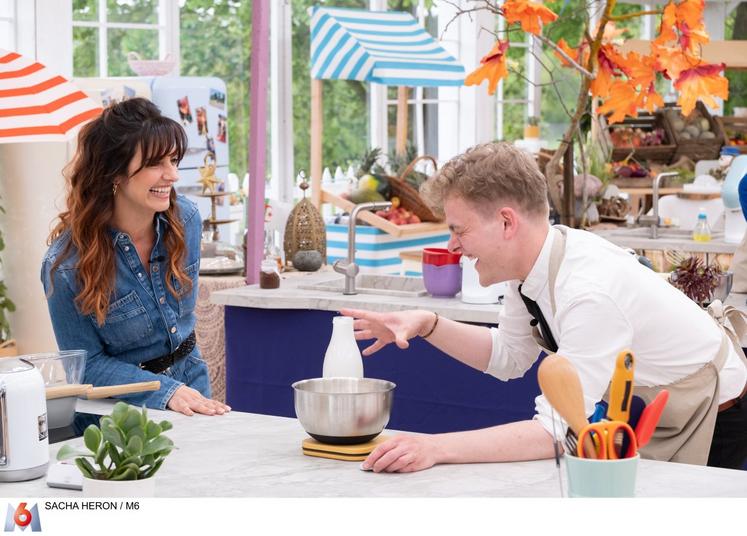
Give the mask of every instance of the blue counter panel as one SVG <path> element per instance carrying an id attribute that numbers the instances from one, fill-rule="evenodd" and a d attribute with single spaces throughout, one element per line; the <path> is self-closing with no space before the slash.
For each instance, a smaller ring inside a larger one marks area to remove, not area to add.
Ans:
<path id="1" fill-rule="evenodd" d="M 389 428 L 432 433 L 475 429 L 530 418 L 534 415 L 534 398 L 540 393 L 536 378 L 536 365 L 522 378 L 504 382 L 460 363 L 420 339 L 413 339 L 408 350 L 401 350 L 391 345 L 364 360 L 365 376 L 390 380 L 397 384 Z M 330 337 L 334 312 L 313 310 L 276 310 L 225 306 L 227 403 L 236 410 L 265 414 L 294 417 L 292 382 L 321 376 L 323 358 Z M 361 349 L 371 343 L 363 340 L 360 344 Z"/>

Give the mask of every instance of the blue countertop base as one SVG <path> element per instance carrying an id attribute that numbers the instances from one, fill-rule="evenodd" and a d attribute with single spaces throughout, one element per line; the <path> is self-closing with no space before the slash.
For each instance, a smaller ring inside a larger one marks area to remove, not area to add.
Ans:
<path id="1" fill-rule="evenodd" d="M 534 414 L 534 399 L 540 392 L 536 378 L 536 365 L 522 378 L 504 382 L 459 363 L 421 339 L 413 339 L 408 350 L 401 350 L 391 345 L 364 360 L 365 376 L 389 380 L 397 384 L 391 418 L 387 428 L 430 433 L 447 432 L 481 428 L 531 418 Z M 291 384 L 296 381 L 321 376 L 323 358 L 331 333 L 333 312 L 313 310 L 267 309 L 225 306 L 227 403 L 235 410 L 279 416 L 295 417 Z M 371 342 L 363 341 L 359 347 L 364 348 Z"/>

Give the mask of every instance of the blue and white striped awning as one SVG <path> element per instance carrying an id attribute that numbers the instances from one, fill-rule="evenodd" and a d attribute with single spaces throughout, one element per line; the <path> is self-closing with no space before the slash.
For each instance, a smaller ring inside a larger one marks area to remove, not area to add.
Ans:
<path id="1" fill-rule="evenodd" d="M 465 71 L 462 65 L 453 57 L 429 34 L 422 28 L 414 17 L 408 13 L 392 11 L 385 12 L 315 6 L 312 11 L 311 24 L 311 76 L 316 79 L 338 79 L 367 81 L 396 86 L 463 86 Z"/>

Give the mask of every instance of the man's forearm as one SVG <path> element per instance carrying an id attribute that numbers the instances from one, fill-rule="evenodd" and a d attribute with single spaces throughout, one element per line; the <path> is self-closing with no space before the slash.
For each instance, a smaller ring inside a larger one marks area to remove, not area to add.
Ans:
<path id="1" fill-rule="evenodd" d="M 489 328 L 453 321 L 440 316 L 436 328 L 426 339 L 431 344 L 456 359 L 468 365 L 481 371 L 486 370 L 490 359 L 492 348 L 492 338 Z M 434 313 L 428 313 L 432 320 L 436 321 Z"/>
<path id="2" fill-rule="evenodd" d="M 552 458 L 554 454 L 552 437 L 537 420 L 526 420 L 484 429 L 462 432 L 439 434 L 432 436 L 436 450 L 436 463 L 445 463 L 507 462 L 512 461 L 523 461 Z"/>

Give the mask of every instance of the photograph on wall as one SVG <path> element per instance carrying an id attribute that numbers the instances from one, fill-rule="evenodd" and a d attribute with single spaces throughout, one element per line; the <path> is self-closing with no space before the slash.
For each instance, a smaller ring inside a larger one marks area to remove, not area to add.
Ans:
<path id="1" fill-rule="evenodd" d="M 196 114 L 198 135 L 208 135 L 207 112 L 204 106 L 196 107 Z"/>
<path id="2" fill-rule="evenodd" d="M 208 151 L 213 153 L 214 155 L 216 151 L 214 139 L 211 137 L 207 137 L 206 140 L 206 147 Z"/>
<path id="3" fill-rule="evenodd" d="M 215 89 L 210 89 L 209 104 L 213 106 L 221 109 L 225 109 L 225 101 L 226 97 L 224 93 L 219 90 Z"/>
<path id="4" fill-rule="evenodd" d="M 184 127 L 193 122 L 192 115 L 190 109 L 189 99 L 187 95 L 177 100 L 177 104 L 180 118 Z"/>
<path id="5" fill-rule="evenodd" d="M 218 116 L 218 120 L 217 133 L 216 138 L 218 142 L 226 143 L 227 137 L 227 120 L 226 116 L 219 114 Z"/>

